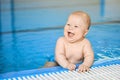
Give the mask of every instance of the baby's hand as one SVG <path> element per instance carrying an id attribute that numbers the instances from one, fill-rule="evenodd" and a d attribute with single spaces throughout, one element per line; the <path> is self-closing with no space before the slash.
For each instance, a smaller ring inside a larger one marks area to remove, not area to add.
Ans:
<path id="1" fill-rule="evenodd" d="M 89 67 L 83 64 L 81 64 L 78 68 L 78 72 L 88 72 L 89 71 Z"/>
<path id="2" fill-rule="evenodd" d="M 70 63 L 70 65 L 69 63 L 67 67 L 70 71 L 75 70 L 76 66 L 77 65 Z"/>

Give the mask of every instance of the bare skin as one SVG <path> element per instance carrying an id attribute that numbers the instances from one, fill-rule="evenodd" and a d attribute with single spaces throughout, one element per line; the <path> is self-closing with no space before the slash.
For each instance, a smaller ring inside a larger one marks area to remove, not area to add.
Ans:
<path id="1" fill-rule="evenodd" d="M 78 68 L 78 72 L 82 72 L 89 71 L 89 69 L 93 63 L 94 59 L 94 54 L 90 43 L 88 39 L 85 38 L 85 36 L 88 32 L 90 24 L 90 18 L 86 13 L 79 11 L 72 13 L 69 17 L 67 22 L 64 28 L 64 36 L 59 38 L 57 41 L 56 46 L 55 54 L 55 58 L 57 63 L 64 68 L 66 68 L 70 70 L 75 70 L 76 66 L 75 64 L 82 62 L 82 63 Z M 54 63 L 53 67 L 55 65 Z"/>

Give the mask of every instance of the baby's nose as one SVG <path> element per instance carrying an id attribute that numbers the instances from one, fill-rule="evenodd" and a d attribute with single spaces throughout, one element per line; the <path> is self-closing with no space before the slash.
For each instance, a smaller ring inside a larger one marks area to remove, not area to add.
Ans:
<path id="1" fill-rule="evenodd" d="M 69 29 L 72 30 L 73 28 L 73 26 L 69 26 Z"/>

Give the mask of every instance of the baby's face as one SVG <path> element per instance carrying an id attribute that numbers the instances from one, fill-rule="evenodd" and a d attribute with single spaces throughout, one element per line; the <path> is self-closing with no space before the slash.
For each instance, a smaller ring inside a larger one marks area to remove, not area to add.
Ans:
<path id="1" fill-rule="evenodd" d="M 72 15 L 74 14 L 70 15 L 70 17 L 69 17 L 64 29 L 64 33 L 65 37 L 67 40 L 68 41 L 71 43 L 78 42 L 76 41 L 82 40 L 88 31 L 87 26 L 88 25 L 85 20 L 84 18 L 86 18 L 79 15 Z"/>

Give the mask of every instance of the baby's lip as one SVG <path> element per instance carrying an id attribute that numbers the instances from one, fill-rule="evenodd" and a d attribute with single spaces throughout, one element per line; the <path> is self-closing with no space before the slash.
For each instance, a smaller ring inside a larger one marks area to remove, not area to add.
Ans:
<path id="1" fill-rule="evenodd" d="M 70 31 L 68 31 L 68 34 L 73 33 Z"/>
<path id="2" fill-rule="evenodd" d="M 73 31 L 69 30 L 66 32 L 71 33 L 75 33 Z"/>
<path id="3" fill-rule="evenodd" d="M 68 31 L 68 35 L 69 37 L 73 37 L 75 35 L 72 31 Z"/>

